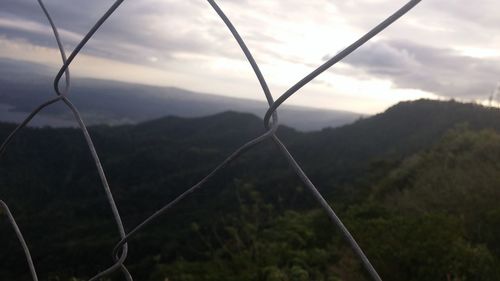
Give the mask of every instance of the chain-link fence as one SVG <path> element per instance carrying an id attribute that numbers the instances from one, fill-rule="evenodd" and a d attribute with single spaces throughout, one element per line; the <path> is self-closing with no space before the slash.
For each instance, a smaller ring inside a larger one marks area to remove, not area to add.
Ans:
<path id="1" fill-rule="evenodd" d="M 166 212 L 190 194 L 203 187 L 206 182 L 212 177 L 223 170 L 227 165 L 262 141 L 270 139 L 276 144 L 281 153 L 287 160 L 293 169 L 331 220 L 338 228 L 373 280 L 381 280 L 379 275 L 353 237 L 334 211 L 275 133 L 278 127 L 278 115 L 276 111 L 286 100 L 319 75 L 343 59 L 400 18 L 418 4 L 422 0 L 412 0 L 349 46 L 327 61 L 291 87 L 275 101 L 260 70 L 251 53 L 231 22 L 214 0 L 207 1 L 223 21 L 237 42 L 254 71 L 266 98 L 269 106 L 264 118 L 265 133 L 247 142 L 236 150 L 206 176 L 127 233 L 124 228 L 121 217 L 115 202 L 103 168 L 88 130 L 78 110 L 72 103 L 70 99 L 70 75 L 69 66 L 85 45 L 105 22 L 125 0 L 116 0 L 112 5 L 87 33 L 67 58 L 56 26 L 42 0 L 37 0 L 51 27 L 62 58 L 63 64 L 56 76 L 53 85 L 56 96 L 40 105 L 30 113 L 28 117 L 13 130 L 4 141 L 0 147 L 0 156 L 4 153 L 8 145 L 20 130 L 24 127 L 44 108 L 56 103 L 61 102 L 71 111 L 81 130 L 92 156 L 113 215 L 121 239 L 113 250 L 114 264 L 89 280 L 92 281 L 97 280 L 120 269 L 126 280 L 130 281 L 134 280 L 124 264 L 128 250 L 127 241 L 157 218 Z M 38 281 L 36 270 L 30 254 L 29 249 L 15 220 L 6 203 L 0 200 L 0 206 L 4 209 L 24 251 L 33 280 Z M 59 88 L 63 75 L 65 83 L 63 89 Z"/>

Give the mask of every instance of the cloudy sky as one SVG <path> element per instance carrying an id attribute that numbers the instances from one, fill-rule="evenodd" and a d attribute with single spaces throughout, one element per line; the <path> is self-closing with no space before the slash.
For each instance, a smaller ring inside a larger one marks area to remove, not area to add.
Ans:
<path id="1" fill-rule="evenodd" d="M 381 34 L 298 92 L 287 103 L 368 113 L 378 112 L 399 101 L 424 97 L 484 102 L 497 86 L 500 78 L 500 0 L 424 0 L 414 10 Z M 126 0 L 91 40 L 71 67 L 75 77 L 92 77 L 157 85 L 174 86 L 196 91 L 255 99 L 264 99 L 256 78 L 230 33 L 207 2 L 202 0 Z M 219 4 L 236 26 L 259 64 L 275 98 L 319 65 L 351 43 L 405 3 L 403 0 L 252 0 L 219 0 Z M 60 58 L 48 24 L 35 0 L 0 0 L 0 58 L 30 61 L 55 67 L 60 65 Z M 109 0 L 45 0 L 46 5 L 60 31 L 66 50 L 70 51 L 113 1 Z"/>

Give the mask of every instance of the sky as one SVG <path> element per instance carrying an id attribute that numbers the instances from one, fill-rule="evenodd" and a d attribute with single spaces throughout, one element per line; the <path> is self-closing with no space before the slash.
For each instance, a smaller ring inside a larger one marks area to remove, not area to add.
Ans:
<path id="1" fill-rule="evenodd" d="M 423 98 L 448 99 L 485 103 L 498 86 L 500 81 L 500 0 L 423 0 L 415 9 L 359 49 L 308 84 L 286 102 L 290 104 L 322 108 L 337 109 L 370 114 L 379 112 L 400 101 Z M 237 97 L 264 100 L 264 96 L 252 69 L 227 28 L 205 0 L 126 0 L 88 43 L 70 67 L 74 77 L 88 77 L 164 86 L 173 86 L 195 91 Z M 249 47 L 264 75 L 275 98 L 317 67 L 357 39 L 404 4 L 402 0 L 275 0 L 221 0 L 217 2 L 229 17 Z M 61 66 L 61 60 L 49 25 L 36 0 L 2 0 L 0 4 L 0 58 L 33 62 L 54 67 Z M 65 50 L 69 53 L 89 29 L 114 1 L 108 0 L 46 0 L 45 3 L 59 29 Z"/>

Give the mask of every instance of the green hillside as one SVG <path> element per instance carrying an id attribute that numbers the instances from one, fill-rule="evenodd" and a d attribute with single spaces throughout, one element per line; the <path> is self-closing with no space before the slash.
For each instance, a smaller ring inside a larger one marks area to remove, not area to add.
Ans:
<path id="1" fill-rule="evenodd" d="M 278 134 L 342 217 L 385 280 L 500 280 L 500 245 L 495 239 L 500 233 L 500 209 L 494 204 L 499 200 L 500 166 L 500 110 L 470 104 L 422 100 L 398 104 L 381 114 L 338 128 L 303 134 L 287 127 L 280 127 Z M 137 280 L 185 281 L 190 280 L 365 280 L 366 276 L 353 254 L 301 184 L 272 142 L 268 141 L 254 148 L 209 182 L 205 188 L 195 193 L 133 239 L 127 265 Z M 73 129 L 31 128 L 23 130 L 0 160 L 0 198 L 9 204 L 25 234 L 42 280 L 68 280 L 72 277 L 89 277 L 112 263 L 110 252 L 118 238 L 97 174 L 80 131 Z M 252 115 L 228 112 L 207 117 L 190 119 L 169 117 L 136 125 L 91 127 L 91 132 L 128 230 L 200 179 L 240 145 L 263 132 L 262 120 Z M 12 231 L 5 220 L 0 221 L 0 280 L 30 280 L 22 252 Z M 0 124 L 0 137 L 5 137 L 14 125 Z M 117 273 L 110 278 L 123 280 Z"/>

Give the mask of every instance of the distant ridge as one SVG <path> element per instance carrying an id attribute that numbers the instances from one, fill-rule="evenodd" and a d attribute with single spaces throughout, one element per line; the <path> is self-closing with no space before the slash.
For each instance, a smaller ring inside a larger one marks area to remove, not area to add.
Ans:
<path id="1" fill-rule="evenodd" d="M 391 107 L 384 112 L 370 117 L 358 120 L 352 124 L 339 127 L 325 129 L 319 132 L 313 132 L 309 146 L 314 147 L 323 147 L 321 151 L 307 153 L 309 158 L 320 157 L 324 154 L 334 157 L 341 155 L 349 155 L 349 162 L 367 162 L 362 160 L 376 157 L 384 157 L 388 155 L 393 155 L 397 158 L 427 147 L 440 138 L 443 134 L 457 126 L 464 126 L 474 130 L 491 129 L 500 132 L 500 109 L 471 103 L 463 103 L 455 101 L 442 101 L 422 99 L 414 101 L 401 102 Z"/>
<path id="2" fill-rule="evenodd" d="M 253 100 L 228 97 L 217 95 L 194 92 L 174 87 L 162 87 L 127 83 L 107 80 L 91 79 L 74 79 L 71 95 L 72 100 L 80 109 L 88 124 L 117 124 L 136 123 L 165 116 L 194 117 L 206 116 L 230 110 L 234 111 L 251 113 L 258 116 L 263 116 L 268 106 L 265 102 Z M 0 120 L 7 121 L 19 121 L 31 110 L 41 103 L 53 97 L 52 86 L 52 80 L 48 74 L 54 71 L 49 68 L 38 64 L 0 59 Z M 279 109 L 281 123 L 303 131 L 310 131 L 317 130 L 327 127 L 335 127 L 350 123 L 359 118 L 362 114 L 344 111 L 319 109 L 305 107 L 285 105 Z M 75 125 L 70 115 L 64 107 L 56 105 L 43 110 L 40 118 L 36 117 L 33 124 L 40 126 L 47 125 L 59 127 Z"/>

